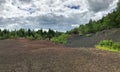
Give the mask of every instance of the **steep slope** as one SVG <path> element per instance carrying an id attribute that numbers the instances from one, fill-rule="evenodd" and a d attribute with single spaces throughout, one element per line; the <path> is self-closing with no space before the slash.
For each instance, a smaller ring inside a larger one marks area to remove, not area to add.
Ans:
<path id="1" fill-rule="evenodd" d="M 120 42 L 120 28 L 117 29 L 116 27 L 116 29 L 106 30 L 99 32 L 95 34 L 93 34 L 86 36 L 88 35 L 84 36 L 80 36 L 78 35 L 69 37 L 68 40 L 68 44 L 67 42 L 66 46 L 71 47 L 94 47 L 99 41 L 104 40 L 112 40 L 116 42 Z"/>

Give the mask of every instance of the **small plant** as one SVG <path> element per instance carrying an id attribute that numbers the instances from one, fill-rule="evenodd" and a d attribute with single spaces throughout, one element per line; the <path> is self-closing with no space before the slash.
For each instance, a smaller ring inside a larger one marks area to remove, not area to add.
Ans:
<path id="1" fill-rule="evenodd" d="M 34 40 L 33 36 L 27 36 L 26 38 L 30 40 Z"/>
<path id="2" fill-rule="evenodd" d="M 108 46 L 112 47 L 113 43 L 114 44 L 112 40 L 104 40 L 100 42 L 99 45 L 102 46 Z"/>
<path id="3" fill-rule="evenodd" d="M 113 50 L 114 49 L 120 50 L 120 43 L 114 43 L 112 46 Z"/>
<path id="4" fill-rule="evenodd" d="M 91 34 L 86 34 L 87 37 L 91 37 L 93 35 Z"/>

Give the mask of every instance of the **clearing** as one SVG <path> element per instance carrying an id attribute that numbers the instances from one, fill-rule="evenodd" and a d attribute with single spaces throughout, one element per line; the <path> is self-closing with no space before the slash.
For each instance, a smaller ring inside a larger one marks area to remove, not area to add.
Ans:
<path id="1" fill-rule="evenodd" d="M 38 40 L 30 41 L 31 40 L 21 39 L 13 39 L 9 40 L 10 39 L 6 40 L 0 40 L 0 72 L 120 72 L 120 53 L 115 53 L 103 51 L 93 48 L 68 48 L 62 45 L 58 45 L 46 40 L 41 40 L 43 41 Z"/>

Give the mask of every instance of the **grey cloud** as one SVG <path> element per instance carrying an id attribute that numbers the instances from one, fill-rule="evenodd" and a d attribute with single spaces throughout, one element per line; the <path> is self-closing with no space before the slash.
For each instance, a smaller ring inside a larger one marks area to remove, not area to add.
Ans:
<path id="1" fill-rule="evenodd" d="M 33 0 L 19 0 L 20 2 L 25 3 L 29 3 Z"/>
<path id="2" fill-rule="evenodd" d="M 42 28 L 45 29 L 49 29 L 49 28 L 59 31 L 66 31 L 74 28 L 71 26 L 74 24 L 80 24 L 87 23 L 88 19 L 90 19 L 90 17 L 87 17 L 87 11 L 86 13 L 78 14 L 74 14 L 71 16 L 67 18 L 61 15 L 61 16 L 50 15 L 46 16 L 46 15 L 43 16 L 31 17 L 32 18 L 28 17 L 27 19 L 29 22 L 30 20 L 32 24 L 33 22 L 34 27 Z"/>
<path id="3" fill-rule="evenodd" d="M 95 12 L 106 10 L 109 6 L 114 0 L 88 0 L 89 5 L 91 10 Z"/>
<path id="4" fill-rule="evenodd" d="M 6 28 L 10 28 L 9 25 L 11 25 L 18 24 L 12 27 L 11 28 L 11 29 L 15 29 L 16 26 L 18 30 L 19 28 L 21 28 L 19 27 L 27 29 L 29 28 L 32 29 L 37 29 L 35 28 L 39 29 L 43 28 L 41 29 L 48 29 L 50 28 L 54 30 L 61 31 L 65 31 L 69 30 L 73 28 L 71 25 L 75 24 L 79 24 L 77 23 L 81 24 L 87 21 L 85 20 L 87 19 L 82 19 L 83 15 L 84 16 L 86 17 L 86 13 L 82 13 L 84 14 L 78 14 L 80 15 L 76 14 L 71 16 L 72 17 L 67 18 L 61 15 L 62 16 L 50 15 L 46 15 L 34 17 L 20 18 L 6 18 L 8 19 L 1 18 L 0 21 L 0 27 Z"/>
<path id="5" fill-rule="evenodd" d="M 0 0 L 0 5 L 4 4 L 6 1 L 7 0 Z"/>

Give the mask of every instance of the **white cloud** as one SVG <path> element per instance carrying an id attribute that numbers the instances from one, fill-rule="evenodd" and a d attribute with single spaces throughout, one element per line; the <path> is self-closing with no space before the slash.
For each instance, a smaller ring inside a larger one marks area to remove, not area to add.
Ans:
<path id="1" fill-rule="evenodd" d="M 38 29 L 42 28 L 44 29 L 48 29 L 50 28 L 55 30 L 64 31 L 69 30 L 75 27 L 78 25 L 87 23 L 91 18 L 97 20 L 101 18 L 108 13 L 114 11 L 117 6 L 117 4 L 118 0 L 0 0 L 0 28 L 3 29 L 3 28 L 14 29 L 15 29 L 17 25 L 18 28 L 25 28 Z M 75 25 L 73 25 L 74 23 Z"/>

